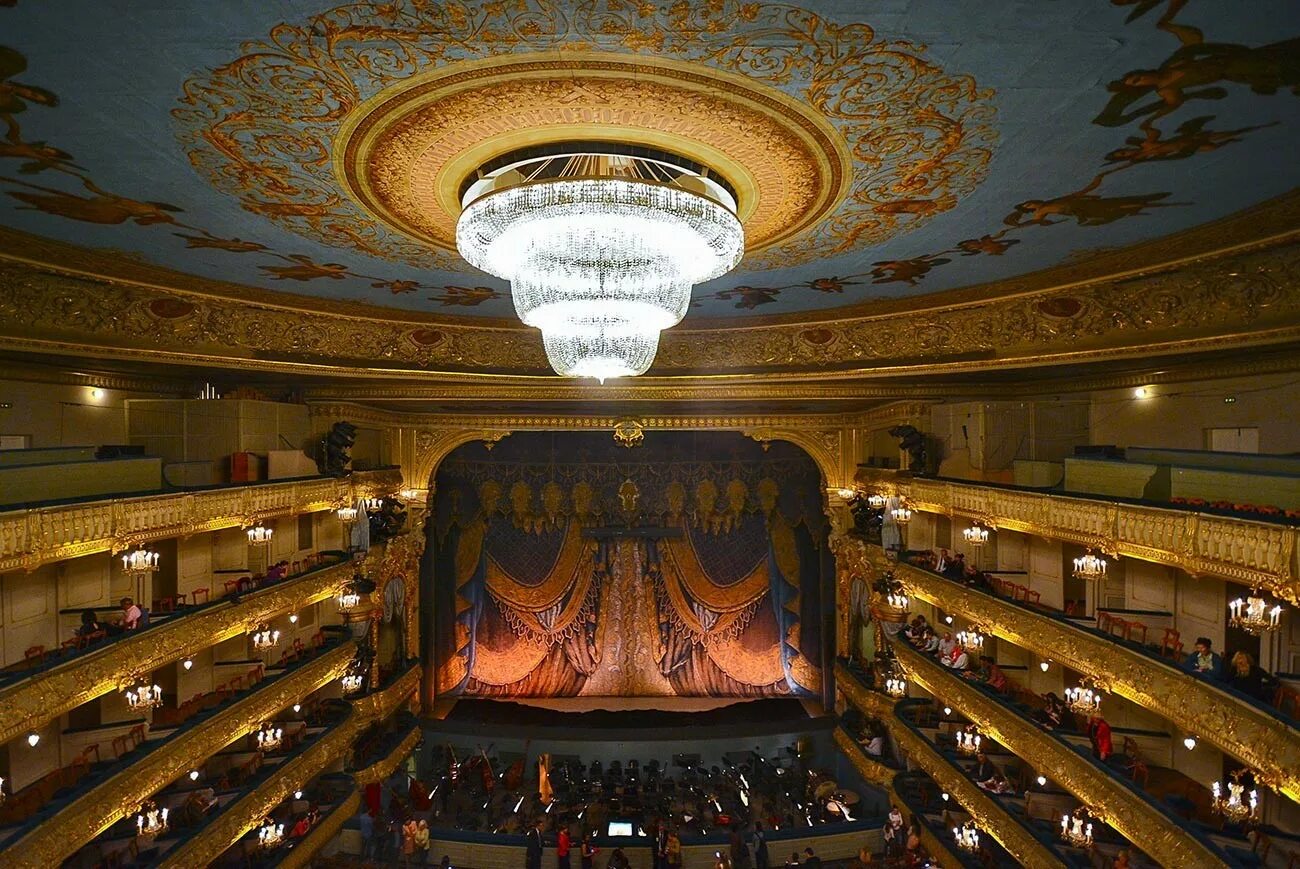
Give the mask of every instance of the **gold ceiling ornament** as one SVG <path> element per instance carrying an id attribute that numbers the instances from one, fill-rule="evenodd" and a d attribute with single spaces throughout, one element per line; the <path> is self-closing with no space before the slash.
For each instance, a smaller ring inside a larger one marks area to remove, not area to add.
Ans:
<path id="1" fill-rule="evenodd" d="M 644 444 L 644 424 L 638 419 L 632 418 L 618 420 L 613 429 L 613 437 L 616 443 L 626 448 L 633 448 Z"/>
<path id="2" fill-rule="evenodd" d="M 330 246 L 399 259 L 427 269 L 432 258 L 426 245 L 387 230 L 341 192 L 327 155 L 342 155 L 342 176 L 360 164 L 376 197 L 436 204 L 446 182 L 436 176 L 460 173 L 456 186 L 477 164 L 474 161 L 555 134 L 557 125 L 696 142 L 696 151 L 737 154 L 752 174 L 770 174 L 753 153 L 820 136 L 813 160 L 834 161 L 824 168 L 861 179 L 852 197 L 843 181 L 817 188 L 820 175 L 787 177 L 782 185 L 765 187 L 759 209 L 787 209 L 802 198 L 823 203 L 814 225 L 776 220 L 776 233 L 801 237 L 771 249 L 773 263 L 855 250 L 951 209 L 984 178 L 997 136 L 991 92 L 966 75 L 950 75 L 926 57 L 925 48 L 897 38 L 880 38 L 868 24 L 829 22 L 809 10 L 774 2 L 572 4 L 538 0 L 531 9 L 505 2 L 443 8 L 441 5 L 341 6 L 300 23 L 278 24 L 271 39 L 245 45 L 245 53 L 185 83 L 185 95 L 173 112 L 181 143 L 195 168 L 217 188 L 237 196 L 246 209 Z M 430 116 L 444 119 L 445 135 L 423 123 L 422 136 L 399 128 L 396 164 L 383 148 L 360 149 L 349 146 L 357 132 L 393 127 L 370 117 L 394 97 L 418 104 L 423 96 Z M 301 98 L 305 89 L 331 104 L 327 113 Z M 538 64 L 511 72 L 507 88 L 497 67 Z M 374 149 L 381 158 L 373 165 L 352 155 Z M 449 254 L 435 266 L 454 266 Z M 781 172 L 790 160 L 772 162 Z"/>

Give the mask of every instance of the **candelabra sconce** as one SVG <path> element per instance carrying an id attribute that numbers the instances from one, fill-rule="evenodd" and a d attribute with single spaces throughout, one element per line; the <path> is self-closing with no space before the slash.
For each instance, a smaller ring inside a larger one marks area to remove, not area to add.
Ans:
<path id="1" fill-rule="evenodd" d="M 893 697 L 900 698 L 906 695 L 907 687 L 907 681 L 900 675 L 894 675 L 885 678 L 885 689 L 886 693 Z"/>
<path id="2" fill-rule="evenodd" d="M 337 600 L 340 611 L 346 611 L 354 609 L 361 605 L 362 596 L 354 590 L 348 589 L 338 595 Z"/>
<path id="3" fill-rule="evenodd" d="M 1061 829 L 1060 833 L 1062 840 L 1074 847 L 1085 848 L 1093 844 L 1093 826 L 1089 812 L 1084 807 L 1079 807 L 1072 812 L 1062 816 L 1060 825 Z"/>
<path id="4" fill-rule="evenodd" d="M 857 498 L 858 494 L 855 489 L 846 487 L 837 489 L 836 493 L 841 500 L 847 503 L 853 501 Z"/>
<path id="5" fill-rule="evenodd" d="M 131 682 L 124 690 L 124 697 L 129 708 L 134 712 L 142 714 L 162 704 L 162 690 L 160 686 L 152 683 L 142 677 Z"/>
<path id="6" fill-rule="evenodd" d="M 973 547 L 981 547 L 989 541 L 989 528 L 976 524 L 963 530 L 963 538 L 967 544 Z"/>
<path id="7" fill-rule="evenodd" d="M 169 811 L 166 807 L 159 809 L 151 800 L 142 805 L 136 817 L 137 825 L 137 835 L 151 839 L 166 831 L 169 825 L 168 821 Z"/>
<path id="8" fill-rule="evenodd" d="M 956 731 L 957 748 L 960 753 L 967 755 L 973 755 L 979 752 L 982 741 L 982 737 L 976 726 L 972 724 L 962 730 Z"/>
<path id="9" fill-rule="evenodd" d="M 359 512 L 356 506 L 349 505 L 344 505 L 337 509 L 336 514 L 346 528 L 350 528 L 358 517 Z"/>
<path id="10" fill-rule="evenodd" d="M 913 511 L 905 505 L 901 505 L 890 511 L 890 515 L 894 522 L 900 525 L 906 525 L 912 520 Z"/>
<path id="11" fill-rule="evenodd" d="M 1107 559 L 1093 553 L 1092 549 L 1088 549 L 1083 556 L 1078 557 L 1073 560 L 1074 567 L 1073 574 L 1076 578 L 1088 580 L 1095 580 L 1105 577 L 1107 570 Z"/>
<path id="12" fill-rule="evenodd" d="M 901 591 L 891 591 L 886 596 L 886 601 L 889 607 L 905 612 L 908 610 L 909 600 L 908 596 Z"/>
<path id="13" fill-rule="evenodd" d="M 362 511 L 369 513 L 377 511 L 382 507 L 383 499 L 379 497 L 369 497 L 360 499 L 358 503 Z"/>
<path id="14" fill-rule="evenodd" d="M 1280 603 L 1269 607 L 1267 600 L 1261 596 L 1258 588 L 1253 588 L 1251 592 L 1245 599 L 1237 598 L 1229 603 L 1231 625 L 1248 633 L 1257 636 L 1278 628 L 1283 607 Z"/>
<path id="15" fill-rule="evenodd" d="M 961 631 L 956 635 L 957 642 L 966 650 L 968 654 L 977 656 L 983 653 L 985 641 L 985 637 L 978 629 L 972 628 L 967 630 Z"/>
<path id="16" fill-rule="evenodd" d="M 276 727 L 270 723 L 265 723 L 257 733 L 258 750 L 262 752 L 268 752 L 276 750 L 281 746 L 283 737 L 283 729 Z"/>
<path id="17" fill-rule="evenodd" d="M 349 695 L 358 693 L 364 687 L 365 681 L 365 675 L 359 668 L 356 668 L 342 676 L 340 680 L 344 693 Z"/>
<path id="18" fill-rule="evenodd" d="M 1070 687 L 1064 690 L 1065 702 L 1071 711 L 1081 715 L 1089 716 L 1099 714 L 1102 697 L 1102 692 L 1100 687 L 1094 684 L 1090 684 L 1092 680 L 1086 679 L 1079 685 Z"/>
<path id="19" fill-rule="evenodd" d="M 866 502 L 868 507 L 873 510 L 883 510 L 886 504 L 886 499 L 882 494 L 874 493 L 867 497 Z"/>
<path id="20" fill-rule="evenodd" d="M 159 569 L 160 554 L 142 547 L 122 555 L 123 571 L 134 580 L 140 581 L 149 577 Z"/>
<path id="21" fill-rule="evenodd" d="M 269 548 L 272 540 L 274 529 L 264 525 L 259 519 L 255 524 L 247 528 L 246 532 L 249 546 Z"/>
<path id="22" fill-rule="evenodd" d="M 252 644 L 255 650 L 259 652 L 264 652 L 273 649 L 278 645 L 281 634 L 280 630 L 273 630 L 265 625 L 260 625 L 252 634 Z"/>
<path id="23" fill-rule="evenodd" d="M 975 853 L 980 851 L 980 836 L 978 828 L 973 822 L 967 822 L 961 826 L 953 828 L 954 839 L 958 847 L 964 851 Z"/>
<path id="24" fill-rule="evenodd" d="M 1247 774 L 1246 770 L 1240 769 L 1230 775 L 1227 781 L 1223 783 L 1216 781 L 1212 783 L 1213 811 L 1223 816 L 1227 821 L 1238 824 L 1257 816 L 1259 806 L 1258 791 L 1253 788 L 1247 793 L 1245 784 L 1242 780 Z"/>
<path id="25" fill-rule="evenodd" d="M 273 820 L 268 818 L 263 825 L 258 831 L 258 844 L 260 848 L 269 849 L 277 847 L 284 840 L 284 824 L 276 824 Z"/>

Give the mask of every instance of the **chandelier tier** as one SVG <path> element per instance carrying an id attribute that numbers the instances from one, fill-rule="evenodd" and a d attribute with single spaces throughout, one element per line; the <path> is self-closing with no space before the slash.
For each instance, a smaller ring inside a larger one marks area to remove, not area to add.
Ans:
<path id="1" fill-rule="evenodd" d="M 1250 595 L 1244 599 L 1240 597 L 1230 602 L 1230 625 L 1255 636 L 1277 629 L 1283 608 L 1279 603 L 1270 608 L 1266 599 L 1262 597 L 1257 589 L 1252 589 Z"/>
<path id="2" fill-rule="evenodd" d="M 552 369 L 562 376 L 604 379 L 645 373 L 656 356 L 660 332 L 679 323 L 689 309 L 692 285 L 721 276 L 736 266 L 744 251 L 744 235 L 731 191 L 704 168 L 665 152 L 595 143 L 577 143 L 507 155 L 482 168 L 462 193 L 463 210 L 457 225 L 457 248 L 469 263 L 510 283 L 515 308 L 523 323 L 540 329 Z"/>

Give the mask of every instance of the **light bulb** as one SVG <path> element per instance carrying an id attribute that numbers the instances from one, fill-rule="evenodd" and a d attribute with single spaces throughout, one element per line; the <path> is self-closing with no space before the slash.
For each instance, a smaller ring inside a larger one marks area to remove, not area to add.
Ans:
<path id="1" fill-rule="evenodd" d="M 27 737 L 27 741 L 30 747 L 35 747 L 39 742 L 41 738 L 39 734 L 35 732 L 31 732 Z"/>
<path id="2" fill-rule="evenodd" d="M 292 708 L 293 712 L 297 713 L 301 711 L 301 704 L 295 703 Z"/>
<path id="3" fill-rule="evenodd" d="M 197 781 L 200 775 L 199 771 L 196 769 L 192 769 L 188 774 L 191 781 Z"/>
<path id="4" fill-rule="evenodd" d="M 301 800 L 304 793 L 300 790 L 294 791 L 294 800 Z"/>
<path id="5" fill-rule="evenodd" d="M 944 791 L 941 795 L 943 801 L 947 802 L 950 798 L 950 797 L 949 793 L 945 792 Z"/>
<path id="6" fill-rule="evenodd" d="M 945 716 L 948 716 L 952 714 L 952 710 L 951 707 L 946 706 L 942 709 Z"/>
<path id="7" fill-rule="evenodd" d="M 296 624 L 299 619 L 298 613 L 294 613 L 289 616 L 289 622 L 292 624 Z"/>
<path id="8" fill-rule="evenodd" d="M 1151 393 L 1148 387 L 1143 386 L 1135 389 L 1133 394 L 1136 399 L 1144 399 L 1149 397 Z"/>
<path id="9" fill-rule="evenodd" d="M 194 663 L 191 658 L 186 658 L 182 663 L 185 670 L 188 671 L 192 669 L 194 665 Z"/>
<path id="10" fill-rule="evenodd" d="M 1045 786 L 1047 783 L 1047 777 L 1040 775 L 1037 778 L 1037 782 L 1039 786 Z"/>
<path id="11" fill-rule="evenodd" d="M 952 625 L 954 620 L 952 615 L 947 615 L 944 620 L 947 624 Z"/>
<path id="12" fill-rule="evenodd" d="M 1047 672 L 1050 666 L 1049 662 L 1045 660 L 1045 661 L 1040 662 L 1040 670 L 1043 672 Z"/>
<path id="13" fill-rule="evenodd" d="M 1192 736 L 1188 736 L 1183 740 L 1183 744 L 1184 744 L 1187 750 L 1193 750 L 1196 745 L 1196 739 Z"/>

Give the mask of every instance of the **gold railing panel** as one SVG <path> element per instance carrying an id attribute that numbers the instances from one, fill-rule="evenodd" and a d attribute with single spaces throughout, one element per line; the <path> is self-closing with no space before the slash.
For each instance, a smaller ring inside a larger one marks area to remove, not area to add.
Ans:
<path id="1" fill-rule="evenodd" d="M 282 765 L 271 777 L 224 809 L 220 817 L 193 837 L 167 853 L 160 865 L 161 869 L 209 865 L 246 834 L 259 826 L 274 809 L 306 781 L 321 773 L 330 765 L 347 754 L 354 740 L 371 724 L 388 716 L 418 688 L 421 669 L 416 665 L 383 690 L 356 700 L 348 717 L 301 754 Z"/>
<path id="2" fill-rule="evenodd" d="M 22 838 L 6 846 L 6 865 L 15 869 L 44 869 L 56 866 L 119 820 L 137 811 L 141 804 L 162 788 L 285 709 L 346 672 L 357 652 L 356 643 L 350 640 L 334 648 L 197 725 L 90 790 Z"/>
<path id="3" fill-rule="evenodd" d="M 980 727 L 981 731 L 1022 758 L 1032 758 L 1038 767 L 1052 770 L 1053 779 L 1096 813 L 1104 821 L 1162 865 L 1191 869 L 1198 867 L 1223 867 L 1228 865 L 1213 851 L 1177 825 L 1155 807 L 1115 781 L 1110 774 L 1090 763 L 1068 746 L 1007 710 L 980 690 L 903 643 L 894 643 L 896 656 L 910 680 L 957 710 Z"/>
<path id="4" fill-rule="evenodd" d="M 1119 644 L 982 592 L 978 592 L 909 565 L 884 561 L 880 549 L 870 546 L 878 566 L 893 570 L 908 594 L 963 615 L 997 635 L 1046 659 L 1069 662 L 1070 667 L 1104 685 L 1107 689 L 1162 716 L 1252 767 L 1260 781 L 1296 800 L 1300 800 L 1300 732 L 1264 710 L 1240 700 L 1205 681 Z"/>
<path id="5" fill-rule="evenodd" d="M 274 618 L 336 595 L 353 574 L 355 566 L 349 561 L 244 596 L 239 603 L 218 604 L 190 615 L 179 616 L 162 625 L 112 643 L 45 672 L 16 683 L 0 691 L 0 744 L 39 728 L 42 724 L 95 698 L 118 689 L 124 677 L 133 673 L 147 673 L 164 665 L 191 656 L 219 642 L 253 630 Z"/>
<path id="6" fill-rule="evenodd" d="M 978 519 L 992 526 L 1093 547 L 1118 556 L 1128 556 L 1170 565 L 1195 574 L 1211 574 L 1243 584 L 1263 586 L 1298 606 L 1300 599 L 1300 528 L 1154 506 L 1121 504 L 1097 498 L 1008 490 L 972 483 L 916 478 L 864 467 L 857 472 L 856 483 L 869 490 L 897 492 L 906 498 L 913 509 L 952 516 L 960 515 Z"/>
<path id="7" fill-rule="evenodd" d="M 355 472 L 345 478 L 328 478 L 197 492 L 173 493 L 124 498 L 31 509 L 0 511 L 0 572 L 22 569 L 30 570 L 47 563 L 104 551 L 117 552 L 133 544 L 201 532 L 241 526 L 255 521 L 328 509 L 347 500 L 397 492 L 402 482 L 400 469 Z"/>
<path id="8" fill-rule="evenodd" d="M 352 790 L 345 799 L 320 820 L 313 829 L 294 846 L 276 866 L 280 869 L 302 869 L 309 866 L 317 853 L 328 845 L 339 835 L 347 821 L 357 812 L 361 804 L 361 797 L 358 791 Z"/>
<path id="9" fill-rule="evenodd" d="M 1066 867 L 1065 863 L 1005 810 L 1002 806 L 942 755 L 926 740 L 900 720 L 895 710 L 895 702 L 863 687 L 855 676 L 837 661 L 835 669 L 837 687 L 852 704 L 867 713 L 884 721 L 897 743 L 910 759 L 956 800 L 972 817 L 982 830 L 986 831 L 1022 866 L 1047 867 Z"/>

